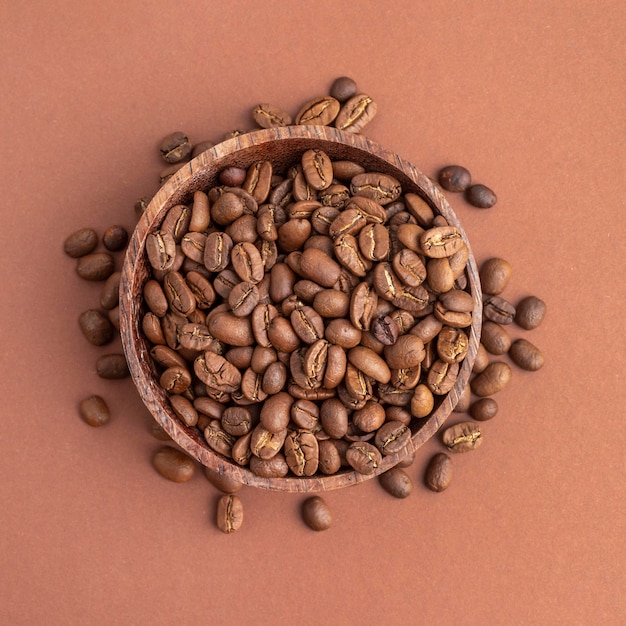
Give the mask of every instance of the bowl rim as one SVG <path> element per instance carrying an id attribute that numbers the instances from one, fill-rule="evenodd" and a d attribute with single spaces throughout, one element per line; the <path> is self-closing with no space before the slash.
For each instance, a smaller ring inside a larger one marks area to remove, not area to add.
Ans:
<path id="1" fill-rule="evenodd" d="M 434 182 L 408 161 L 363 135 L 343 132 L 328 126 L 288 126 L 249 132 L 219 143 L 180 167 L 157 192 L 140 218 L 129 241 L 121 273 L 120 288 L 120 330 L 123 348 L 133 382 L 150 414 L 180 448 L 203 465 L 247 485 L 273 490 L 297 492 L 315 492 L 332 490 L 364 482 L 388 470 L 435 435 L 452 412 L 469 380 L 479 344 L 482 319 L 482 297 L 478 270 L 469 240 L 456 214 Z M 275 154 L 277 148 L 286 147 L 293 151 L 297 145 L 300 151 L 316 146 L 330 153 L 347 149 L 360 154 L 360 163 L 375 163 L 379 171 L 387 171 L 398 178 L 403 186 L 403 193 L 416 192 L 452 225 L 458 228 L 468 248 L 467 272 L 469 289 L 474 301 L 471 326 L 465 329 L 469 338 L 469 351 L 461 364 L 456 382 L 431 415 L 423 419 L 420 427 L 402 452 L 386 456 L 374 473 L 365 475 L 349 469 L 336 474 L 305 477 L 292 476 L 267 478 L 255 475 L 246 467 L 240 466 L 212 450 L 193 430 L 181 424 L 165 401 L 166 394 L 154 376 L 154 367 L 140 328 L 141 293 L 146 277 L 145 244 L 148 234 L 156 229 L 170 208 L 187 200 L 194 190 L 207 187 L 206 180 L 212 177 L 214 185 L 218 172 L 228 165 L 239 163 L 249 165 L 260 159 L 257 153 Z"/>

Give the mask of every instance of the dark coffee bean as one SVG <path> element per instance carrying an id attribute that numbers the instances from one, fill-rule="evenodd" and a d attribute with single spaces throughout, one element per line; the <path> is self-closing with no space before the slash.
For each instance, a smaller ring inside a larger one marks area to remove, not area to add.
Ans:
<path id="1" fill-rule="evenodd" d="M 371 325 L 371 331 L 375 338 L 384 345 L 392 345 L 397 341 L 399 334 L 398 324 L 391 316 L 387 315 L 385 316 L 378 316 L 373 319 Z"/>
<path id="2" fill-rule="evenodd" d="M 217 489 L 226 494 L 232 494 L 240 491 L 243 486 L 241 482 L 237 481 L 222 473 L 205 466 L 204 471 L 206 477 Z"/>
<path id="3" fill-rule="evenodd" d="M 513 362 L 521 368 L 528 371 L 537 371 L 544 365 L 544 358 L 542 353 L 536 346 L 526 339 L 521 338 L 512 343 L 509 350 L 509 355 Z"/>
<path id="4" fill-rule="evenodd" d="M 124 249 L 128 242 L 129 235 L 127 231 L 124 227 L 117 225 L 113 225 L 106 229 L 103 235 L 103 245 L 110 251 L 119 251 Z"/>
<path id="5" fill-rule="evenodd" d="M 474 402 L 470 407 L 470 414 L 472 418 L 478 421 L 486 421 L 495 417 L 498 411 L 498 404 L 493 398 L 485 397 L 487 398 L 482 398 Z"/>
<path id="6" fill-rule="evenodd" d="M 107 316 L 97 310 L 91 309 L 82 313 L 79 317 L 79 326 L 86 339 L 92 344 L 97 346 L 101 346 L 111 342 L 115 334 L 115 329 Z"/>
<path id="7" fill-rule="evenodd" d="M 463 422 L 449 427 L 444 430 L 442 434 L 442 442 L 451 452 L 465 452 L 473 450 L 479 447 L 482 443 L 483 439 L 481 430 L 478 424 L 474 422 Z"/>
<path id="8" fill-rule="evenodd" d="M 529 296 L 522 299 L 518 304 L 516 308 L 515 321 L 519 326 L 527 330 L 531 330 L 537 328 L 541 323 L 545 316 L 547 307 L 545 302 L 536 296 Z"/>
<path id="9" fill-rule="evenodd" d="M 471 173 L 465 168 L 458 165 L 445 166 L 439 173 L 438 178 L 439 183 L 444 190 L 455 192 L 461 192 L 466 190 L 471 184 Z"/>
<path id="10" fill-rule="evenodd" d="M 507 363 L 500 361 L 496 361 L 488 364 L 487 366 L 479 375 L 472 379 L 471 384 L 472 390 L 474 394 L 480 397 L 490 396 L 503 390 L 510 381 L 512 376 L 512 372 L 510 367 Z"/>
<path id="11" fill-rule="evenodd" d="M 227 534 L 234 532 L 240 529 L 243 523 L 243 504 L 238 496 L 231 494 L 225 494 L 219 498 L 217 506 L 216 520 L 218 529 Z"/>
<path id="12" fill-rule="evenodd" d="M 309 528 L 315 531 L 320 531 L 327 530 L 331 525 L 333 520 L 331 512 L 325 500 L 319 496 L 310 496 L 302 503 L 302 513 L 303 519 Z"/>
<path id="13" fill-rule="evenodd" d="M 154 467 L 161 476 L 171 481 L 180 483 L 188 481 L 193 477 L 195 470 L 195 465 L 192 459 L 178 449 L 171 446 L 163 446 L 157 450 L 153 456 L 152 461 Z"/>
<path id="14" fill-rule="evenodd" d="M 93 427 L 98 427 L 102 426 L 110 421 L 110 410 L 104 399 L 98 395 L 93 395 L 81 400 L 79 407 L 79 412 L 82 419 L 89 425 Z"/>
<path id="15" fill-rule="evenodd" d="M 496 204 L 497 198 L 495 193 L 490 189 L 484 185 L 480 184 L 475 184 L 469 186 L 466 190 L 466 200 L 472 205 L 479 208 L 491 208 Z"/>
<path id="16" fill-rule="evenodd" d="M 394 467 L 380 475 L 378 479 L 381 486 L 391 495 L 396 498 L 403 499 L 409 496 L 413 489 L 413 484 L 408 474 L 398 467 Z"/>
<path id="17" fill-rule="evenodd" d="M 178 163 L 189 157 L 192 151 L 192 146 L 188 138 L 183 132 L 178 131 L 166 136 L 161 142 L 159 148 L 161 154 L 164 160 L 168 163 Z"/>
<path id="18" fill-rule="evenodd" d="M 103 309 L 110 310 L 119 305 L 119 286 L 121 278 L 121 272 L 113 272 L 105 282 L 100 293 L 100 304 Z"/>
<path id="19" fill-rule="evenodd" d="M 76 270 L 78 275 L 85 280 L 94 281 L 104 281 L 110 277 L 115 270 L 115 263 L 113 258 L 109 253 L 101 252 L 94 252 L 81 256 L 77 261 Z"/>
<path id="20" fill-rule="evenodd" d="M 511 276 L 511 266 L 506 260 L 495 257 L 487 260 L 481 264 L 479 275 L 482 291 L 487 294 L 494 295 L 500 294 L 505 288 L 508 283 Z"/>
<path id="21" fill-rule="evenodd" d="M 452 459 L 444 453 L 436 453 L 431 459 L 426 469 L 425 480 L 426 486 L 434 492 L 441 492 L 448 488 L 451 482 L 453 474 Z"/>
<path id="22" fill-rule="evenodd" d="M 332 84 L 329 94 L 330 96 L 343 103 L 352 97 L 357 94 L 357 83 L 351 78 L 346 76 L 342 76 L 335 79 Z"/>
<path id="23" fill-rule="evenodd" d="M 67 255 L 73 258 L 78 258 L 88 254 L 94 251 L 98 244 L 98 236 L 95 230 L 91 228 L 82 228 L 69 235 L 64 242 L 64 250 Z"/>
<path id="24" fill-rule="evenodd" d="M 128 377 L 130 374 L 124 354 L 116 353 L 118 354 L 107 354 L 98 358 L 96 362 L 96 372 L 99 377 L 105 379 L 120 379 Z"/>

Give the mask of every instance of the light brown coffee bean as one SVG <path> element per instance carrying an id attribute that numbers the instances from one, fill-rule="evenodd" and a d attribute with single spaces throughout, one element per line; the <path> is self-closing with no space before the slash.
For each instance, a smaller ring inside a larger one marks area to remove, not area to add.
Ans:
<path id="1" fill-rule="evenodd" d="M 353 442 L 346 451 L 346 460 L 353 469 L 359 473 L 368 475 L 374 473 L 380 466 L 382 462 L 382 456 L 379 450 L 373 445 L 367 442 Z"/>
<path id="2" fill-rule="evenodd" d="M 410 477 L 402 468 L 394 467 L 379 475 L 379 482 L 383 489 L 396 498 L 403 499 L 409 496 L 412 492 L 413 488 L 413 484 Z"/>
<path id="3" fill-rule="evenodd" d="M 441 492 L 448 488 L 451 482 L 453 475 L 453 470 L 452 461 L 450 457 L 444 453 L 436 453 L 431 459 L 427 467 L 425 475 L 425 482 L 427 487 L 434 492 Z"/>
<path id="4" fill-rule="evenodd" d="M 378 382 L 384 383 L 388 383 L 391 377 L 391 373 L 388 363 L 371 349 L 362 346 L 358 346 L 351 349 L 347 354 L 348 361 L 355 367 Z"/>
<path id="5" fill-rule="evenodd" d="M 326 189 L 332 184 L 333 176 L 332 164 L 330 158 L 323 150 L 317 149 L 309 149 L 304 152 L 301 158 L 302 170 L 308 184 L 316 190 L 321 190 Z"/>
<path id="6" fill-rule="evenodd" d="M 281 109 L 271 104 L 265 103 L 261 103 L 253 109 L 252 114 L 254 121 L 262 128 L 284 127 L 292 124 L 292 116 Z"/>
<path id="7" fill-rule="evenodd" d="M 300 269 L 301 275 L 315 282 L 324 287 L 333 287 L 339 278 L 341 271 L 340 265 L 324 252 L 315 248 L 308 248 L 303 251 L 300 260 Z"/>
<path id="8" fill-rule="evenodd" d="M 98 427 L 105 425 L 110 421 L 110 410 L 104 399 L 98 395 L 92 395 L 80 401 L 79 408 L 79 412 L 81 417 L 89 426 Z"/>
<path id="9" fill-rule="evenodd" d="M 512 270 L 510 265 L 506 260 L 496 257 L 488 259 L 482 263 L 479 272 L 479 276 L 481 283 L 482 291 L 487 294 L 494 295 L 500 294 L 506 287 L 510 279 Z"/>
<path id="10" fill-rule="evenodd" d="M 521 327 L 527 330 L 532 330 L 538 327 L 544 319 L 546 313 L 547 307 L 545 302 L 536 296 L 527 296 L 520 301 L 516 307 L 515 322 Z"/>
<path id="11" fill-rule="evenodd" d="M 512 343 L 509 350 L 509 355 L 513 362 L 521 368 L 528 371 L 537 371 L 544 365 L 544 357 L 541 351 L 536 346 L 526 339 L 520 338 Z"/>
<path id="12" fill-rule="evenodd" d="M 466 357 L 469 347 L 469 338 L 465 332 L 461 329 L 444 326 L 439 334 L 437 338 L 437 352 L 440 359 L 448 363 L 457 363 L 461 361 Z"/>
<path id="13" fill-rule="evenodd" d="M 192 459 L 178 449 L 171 446 L 162 446 L 153 455 L 152 462 L 154 467 L 159 474 L 170 481 L 179 483 L 186 482 L 193 477 L 195 470 L 195 465 Z"/>
<path id="14" fill-rule="evenodd" d="M 208 331 L 213 337 L 223 342 L 232 346 L 251 346 L 255 344 L 255 339 L 250 318 L 244 317 L 237 317 L 231 313 L 225 312 L 221 312 L 207 320 Z"/>
<path id="15" fill-rule="evenodd" d="M 331 475 L 337 473 L 341 468 L 341 457 L 336 444 L 330 439 L 318 440 L 319 456 L 319 461 L 318 468 L 320 472 L 327 475 Z"/>
<path id="16" fill-rule="evenodd" d="M 384 206 L 398 199 L 401 193 L 402 189 L 400 182 L 392 176 L 387 174 L 376 172 L 367 172 L 353 177 L 350 182 L 350 190 L 353 195 L 361 195 L 371 199 Z"/>
<path id="17" fill-rule="evenodd" d="M 399 337 L 393 345 L 385 346 L 384 351 L 385 359 L 388 366 L 393 369 L 397 369 L 415 367 L 423 361 L 425 356 L 424 344 L 422 340 L 415 335 L 407 334 Z"/>
<path id="18" fill-rule="evenodd" d="M 411 410 L 411 414 L 415 417 L 419 419 L 426 417 L 431 413 L 434 407 L 434 397 L 432 392 L 426 384 L 418 384 L 412 394 L 410 404 Z"/>
<path id="19" fill-rule="evenodd" d="M 271 458 L 277 454 L 282 449 L 287 433 L 287 429 L 275 433 L 268 431 L 262 424 L 258 424 L 253 430 L 250 442 L 250 448 L 253 455 L 266 460 Z"/>
<path id="20" fill-rule="evenodd" d="M 472 390 L 474 394 L 480 397 L 490 396 L 503 390 L 510 381 L 512 376 L 512 372 L 510 367 L 507 363 L 500 361 L 496 361 L 490 363 L 478 376 L 472 379 L 471 384 Z"/>
<path id="21" fill-rule="evenodd" d="M 243 523 L 243 504 L 238 496 L 231 494 L 225 494 L 218 499 L 216 518 L 218 528 L 224 533 L 229 534 L 240 529 Z"/>
<path id="22" fill-rule="evenodd" d="M 335 126 L 340 130 L 348 132 L 358 133 L 375 117 L 377 110 L 377 105 L 371 97 L 365 94 L 356 94 L 343 103 L 335 121 Z"/>
<path id="23" fill-rule="evenodd" d="M 169 394 L 179 394 L 183 393 L 188 389 L 192 382 L 191 375 L 186 367 L 174 366 L 165 370 L 161 375 L 159 381 L 160 386 L 164 388 Z"/>
<path id="24" fill-rule="evenodd" d="M 445 429 L 442 434 L 442 442 L 451 452 L 464 452 L 471 451 L 479 447 L 482 443 L 483 439 L 481 430 L 478 424 L 474 422 L 461 422 Z"/>
<path id="25" fill-rule="evenodd" d="M 95 250 L 98 244 L 98 236 L 96 231 L 91 228 L 81 228 L 68 236 L 64 242 L 64 252 L 72 258 L 78 258 L 91 253 Z"/>
<path id="26" fill-rule="evenodd" d="M 297 476 L 312 476 L 318 470 L 319 456 L 319 449 L 318 442 L 314 434 L 303 430 L 289 432 L 284 443 L 284 452 L 287 463 L 291 471 Z"/>
<path id="27" fill-rule="evenodd" d="M 464 244 L 461 233 L 455 226 L 437 226 L 427 230 L 420 236 L 420 245 L 422 253 L 431 258 L 437 258 L 450 257 L 461 249 Z"/>
<path id="28" fill-rule="evenodd" d="M 268 459 L 264 459 L 254 456 L 250 456 L 249 463 L 250 471 L 257 476 L 265 478 L 283 478 L 288 474 L 289 468 L 283 454 L 280 452 Z M 239 463 L 242 465 L 248 464 L 246 460 L 246 463 Z"/>
<path id="29" fill-rule="evenodd" d="M 207 351 L 199 356 L 194 360 L 193 368 L 196 375 L 202 382 L 213 389 L 227 393 L 231 393 L 237 390 L 241 384 L 242 375 L 237 369 L 223 357 L 212 352 Z"/>
<path id="30" fill-rule="evenodd" d="M 481 336 L 481 342 L 485 348 L 490 354 L 497 355 L 506 354 L 511 346 L 511 338 L 505 328 L 498 323 L 488 320 L 483 321 Z"/>
<path id="31" fill-rule="evenodd" d="M 319 496 L 311 496 L 304 500 L 302 507 L 302 513 L 303 519 L 308 527 L 315 531 L 320 531 L 327 530 L 332 524 L 333 519 L 332 514 L 325 500 Z"/>
<path id="32" fill-rule="evenodd" d="M 158 231 L 147 235 L 145 247 L 148 258 L 150 264 L 154 270 L 166 271 L 173 267 L 176 257 L 176 242 L 171 234 L 163 231 Z"/>
<path id="33" fill-rule="evenodd" d="M 261 423 L 266 430 L 271 433 L 279 433 L 285 431 L 289 423 L 291 415 L 291 411 L 294 400 L 287 392 L 281 392 L 269 397 L 263 404 L 260 415 L 260 419 Z"/>
<path id="34" fill-rule="evenodd" d="M 339 102 L 334 98 L 329 96 L 315 98 L 309 101 L 302 106 L 295 118 L 296 124 L 309 125 L 330 125 L 336 118 L 341 106 Z"/>
<path id="35" fill-rule="evenodd" d="M 402 422 L 393 420 L 384 423 L 377 431 L 374 440 L 375 445 L 383 455 L 389 455 L 396 454 L 404 450 L 410 441 L 411 437 L 411 433 L 409 427 Z"/>

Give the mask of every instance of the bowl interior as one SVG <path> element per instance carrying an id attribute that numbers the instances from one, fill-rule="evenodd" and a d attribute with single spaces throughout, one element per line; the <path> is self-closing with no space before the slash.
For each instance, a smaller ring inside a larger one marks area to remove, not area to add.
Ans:
<path id="1" fill-rule="evenodd" d="M 120 289 L 120 327 L 123 345 L 133 381 L 143 401 L 155 419 L 178 445 L 202 464 L 245 484 L 268 489 L 305 492 L 330 490 L 364 481 L 393 467 L 407 454 L 415 450 L 436 433 L 452 411 L 468 381 L 475 358 L 480 335 L 482 304 L 478 272 L 468 239 L 456 215 L 436 185 L 413 165 L 363 136 L 341 132 L 329 127 L 292 126 L 248 133 L 221 143 L 181 167 L 154 197 L 139 221 L 129 243 L 123 268 Z M 158 229 L 168 210 L 175 205 L 189 202 L 196 190 L 204 190 L 217 184 L 219 171 L 229 166 L 246 168 L 259 160 L 271 160 L 275 172 L 282 173 L 297 162 L 304 151 L 316 147 L 326 152 L 332 160 L 349 160 L 358 162 L 368 170 L 379 171 L 396 177 L 403 186 L 403 192 L 417 193 L 451 224 L 460 229 L 469 251 L 466 270 L 469 290 L 475 301 L 472 324 L 466 329 L 470 342 L 468 354 L 462 362 L 455 385 L 447 395 L 437 398 L 438 402 L 429 417 L 413 421 L 411 442 L 402 453 L 386 456 L 375 474 L 365 475 L 348 469 L 331 476 L 268 478 L 260 477 L 213 451 L 197 428 L 185 426 L 171 411 L 166 392 L 159 385 L 157 372 L 149 353 L 149 347 L 141 331 L 141 320 L 144 313 L 141 291 L 151 272 L 145 251 L 146 236 Z"/>

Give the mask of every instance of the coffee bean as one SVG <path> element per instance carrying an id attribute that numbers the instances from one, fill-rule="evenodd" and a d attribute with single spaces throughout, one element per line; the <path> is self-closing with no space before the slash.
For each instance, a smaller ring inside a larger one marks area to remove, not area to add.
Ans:
<path id="1" fill-rule="evenodd" d="M 107 354 L 98 358 L 96 362 L 96 372 L 99 377 L 105 379 L 120 379 L 128 377 L 130 373 L 128 367 L 124 354 L 118 354 Z"/>
<path id="2" fill-rule="evenodd" d="M 110 411 L 108 406 L 104 399 L 98 395 L 93 395 L 81 400 L 79 407 L 79 412 L 82 419 L 90 426 L 95 427 L 99 427 L 104 425 L 110 421 Z"/>
<path id="3" fill-rule="evenodd" d="M 129 236 L 127 231 L 124 227 L 117 225 L 113 225 L 106 229 L 103 235 L 103 245 L 110 251 L 119 251 L 124 249 L 127 245 Z"/>
<path id="4" fill-rule="evenodd" d="M 368 94 L 358 94 L 353 96 L 344 102 L 334 122 L 335 126 L 340 130 L 348 132 L 358 133 L 375 117 L 377 110 L 377 106 L 374 100 Z"/>
<path id="5" fill-rule="evenodd" d="M 509 350 L 509 355 L 513 362 L 521 368 L 528 371 L 537 371 L 544 365 L 544 358 L 542 353 L 536 346 L 526 339 L 521 338 L 513 342 Z"/>
<path id="6" fill-rule="evenodd" d="M 330 96 L 343 103 L 355 95 L 357 91 L 357 83 L 351 78 L 346 76 L 342 76 L 335 79 L 332 84 L 330 91 Z"/>
<path id="7" fill-rule="evenodd" d="M 93 252 L 85 255 L 78 258 L 76 269 L 78 275 L 85 280 L 94 281 L 104 281 L 110 277 L 115 270 L 115 263 L 113 258 L 109 253 L 99 252 Z"/>
<path id="8" fill-rule="evenodd" d="M 373 319 L 371 325 L 371 331 L 376 339 L 384 345 L 392 345 L 397 341 L 399 334 L 398 324 L 391 316 L 387 315 L 385 316 L 378 316 Z"/>
<path id="9" fill-rule="evenodd" d="M 78 258 L 91 253 L 95 250 L 98 244 L 98 236 L 95 230 L 91 228 L 81 228 L 67 237 L 64 242 L 64 250 L 67 255 L 73 258 Z"/>
<path id="10" fill-rule="evenodd" d="M 94 309 L 90 309 L 82 313 L 79 317 L 79 326 L 86 339 L 92 344 L 97 346 L 101 346 L 111 342 L 115 334 L 115 330 L 108 317 L 99 311 Z"/>
<path id="11" fill-rule="evenodd" d="M 439 183 L 445 190 L 455 192 L 461 192 L 466 190 L 471 184 L 471 173 L 465 168 L 458 165 L 445 166 L 439 173 L 438 178 Z"/>
<path id="12" fill-rule="evenodd" d="M 121 272 L 113 272 L 105 282 L 100 293 L 100 305 L 103 309 L 110 310 L 119 305 L 119 288 L 121 277 Z"/>
<path id="13" fill-rule="evenodd" d="M 486 397 L 478 400 L 473 403 L 470 408 L 470 414 L 472 418 L 478 421 L 486 421 L 495 417 L 498 411 L 498 403 L 492 398 Z"/>
<path id="14" fill-rule="evenodd" d="M 205 466 L 204 471 L 206 477 L 217 489 L 226 494 L 233 494 L 241 490 L 242 486 L 242 483 L 231 478 L 222 473 Z"/>
<path id="15" fill-rule="evenodd" d="M 490 396 L 503 390 L 510 381 L 512 374 L 510 366 L 506 362 L 496 361 L 490 363 L 479 375 L 472 379 L 471 384 L 472 390 L 477 396 L 482 397 Z"/>
<path id="16" fill-rule="evenodd" d="M 503 298 L 499 296 L 490 296 L 483 299 L 483 313 L 485 318 L 499 324 L 507 325 L 513 322 L 516 314 L 516 310 L 515 307 Z"/>
<path id="17" fill-rule="evenodd" d="M 373 442 L 383 455 L 397 454 L 406 448 L 411 438 L 411 432 L 407 425 L 400 421 L 392 420 L 386 422 L 378 428 Z"/>
<path id="18" fill-rule="evenodd" d="M 289 432 L 285 439 L 285 457 L 290 470 L 297 476 L 312 476 L 318 470 L 319 456 L 319 449 L 317 439 L 313 433 L 303 430 Z"/>
<path id="19" fill-rule="evenodd" d="M 448 488 L 452 479 L 453 474 L 452 461 L 450 457 L 444 453 L 436 453 L 431 459 L 426 469 L 425 480 L 426 486 L 434 492 L 441 492 Z"/>
<path id="20" fill-rule="evenodd" d="M 466 198 L 469 203 L 478 208 L 491 208 L 496 204 L 497 198 L 495 193 L 490 189 L 484 185 L 480 184 L 472 184 L 466 190 Z"/>
<path id="21" fill-rule="evenodd" d="M 188 138 L 184 133 L 177 131 L 166 136 L 160 143 L 159 149 L 164 160 L 168 163 L 178 163 L 184 160 L 191 154 L 192 146 Z"/>
<path id="22" fill-rule="evenodd" d="M 325 500 L 319 496 L 312 496 L 303 501 L 302 507 L 302 513 L 303 519 L 309 528 L 315 531 L 320 531 L 327 530 L 331 525 L 333 520 L 331 512 Z"/>
<path id="23" fill-rule="evenodd" d="M 483 440 L 482 433 L 478 424 L 471 422 L 463 422 L 449 427 L 444 430 L 442 434 L 442 442 L 451 452 L 465 452 L 473 450 L 480 446 Z"/>
<path id="24" fill-rule="evenodd" d="M 154 453 L 152 460 L 153 465 L 159 474 L 170 481 L 180 483 L 189 481 L 193 477 L 195 470 L 195 466 L 193 460 L 176 448 L 169 446 L 163 446 Z"/>
<path id="25" fill-rule="evenodd" d="M 330 125 L 335 119 L 340 109 L 340 102 L 331 96 L 315 98 L 309 101 L 302 106 L 295 118 L 296 124 L 309 125 Z"/>
<path id="26" fill-rule="evenodd" d="M 529 296 L 522 299 L 517 305 L 515 315 L 515 322 L 521 327 L 527 330 L 531 330 L 537 328 L 541 323 L 545 316 L 547 308 L 545 302 L 536 296 Z"/>
<path id="27" fill-rule="evenodd" d="M 481 335 L 481 342 L 489 353 L 496 355 L 506 354 L 511 346 L 511 339 L 508 333 L 504 327 L 497 323 L 486 319 L 483 323 Z"/>
<path id="28" fill-rule="evenodd" d="M 413 489 L 413 484 L 408 474 L 398 467 L 395 467 L 379 475 L 378 479 L 381 486 L 391 495 L 396 498 L 403 499 L 409 496 Z"/>
<path id="29" fill-rule="evenodd" d="M 234 532 L 240 529 L 243 523 L 243 505 L 239 497 L 233 494 L 225 494 L 218 499 L 216 519 L 219 530 L 227 534 Z"/>
<path id="30" fill-rule="evenodd" d="M 496 295 L 500 294 L 505 288 L 508 283 L 511 276 L 511 266 L 506 260 L 496 257 L 486 260 L 480 267 L 479 275 L 481 283 L 482 291 L 487 294 Z"/>
<path id="31" fill-rule="evenodd" d="M 254 120 L 261 128 L 268 128 L 288 126 L 292 124 L 292 118 L 290 115 L 279 108 L 273 105 L 265 103 L 261 103 L 254 108 L 252 114 Z"/>
<path id="32" fill-rule="evenodd" d="M 382 462 L 382 456 L 379 450 L 372 444 L 365 442 L 353 442 L 348 448 L 346 452 L 346 460 L 352 468 L 361 474 L 372 474 L 379 468 Z"/>

